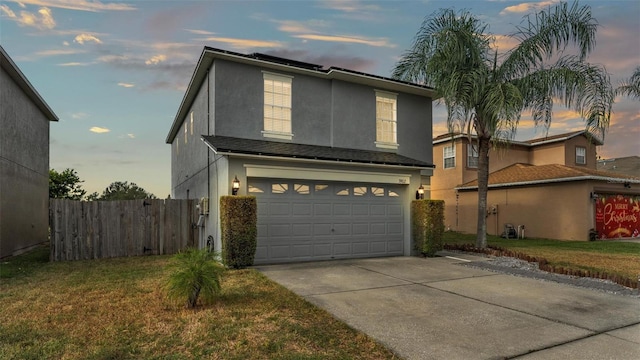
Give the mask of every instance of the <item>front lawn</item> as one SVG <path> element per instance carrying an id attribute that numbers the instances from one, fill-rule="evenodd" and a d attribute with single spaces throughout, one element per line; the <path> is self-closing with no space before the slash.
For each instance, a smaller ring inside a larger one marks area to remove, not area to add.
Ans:
<path id="1" fill-rule="evenodd" d="M 0 359 L 9 359 L 240 359 L 396 359 L 391 352 L 367 336 L 356 331 L 254 270 L 229 271 L 223 276 L 222 295 L 214 305 L 190 310 L 167 301 L 163 287 L 168 276 L 167 267 L 169 256 L 155 256 L 57 263 L 41 262 L 47 249 L 40 249 L 33 253 L 1 263 L 3 276 L 0 280 Z"/>
<path id="2" fill-rule="evenodd" d="M 533 257 L 541 257 L 547 259 L 550 265 L 579 270 L 587 270 L 591 272 L 605 272 L 622 276 L 632 279 L 637 279 L 640 274 L 640 243 L 609 241 L 566 241 L 543 239 L 506 239 L 489 235 L 487 239 L 489 245 L 520 252 Z M 443 240 L 444 244 L 475 244 L 476 234 L 463 234 L 455 232 L 445 232 Z"/>

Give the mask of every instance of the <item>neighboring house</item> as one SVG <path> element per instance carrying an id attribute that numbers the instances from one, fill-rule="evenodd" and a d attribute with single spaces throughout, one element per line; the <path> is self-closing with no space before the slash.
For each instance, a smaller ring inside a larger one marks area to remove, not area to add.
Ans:
<path id="1" fill-rule="evenodd" d="M 433 88 L 340 68 L 332 68 L 257 53 L 248 55 L 205 47 L 166 140 L 172 147 L 172 198 L 201 198 L 201 246 L 211 245 L 220 250 L 219 197 L 231 194 L 234 178 L 239 182 L 238 195 L 255 195 L 258 203 L 258 240 L 256 263 L 270 263 L 344 258 L 407 255 L 411 253 L 409 213 L 410 204 L 421 184 L 428 183 L 433 168 L 431 139 Z"/>
<path id="2" fill-rule="evenodd" d="M 0 258 L 18 254 L 48 240 L 48 212 L 49 198 L 48 193 L 49 155 L 49 121 L 58 121 L 57 117 L 0 45 L 0 119 L 1 123 L 0 138 Z"/>
<path id="3" fill-rule="evenodd" d="M 628 157 L 623 157 L 608 159 L 601 159 L 597 161 L 597 169 L 600 170 L 613 172 L 638 177 L 640 177 L 640 156 L 626 156 Z"/>
<path id="4" fill-rule="evenodd" d="M 637 237 L 640 230 L 640 178 L 596 169 L 596 147 L 603 143 L 583 130 L 564 134 L 526 141 L 514 141 L 506 148 L 496 148 L 489 151 L 490 167 L 487 220 L 487 233 L 495 235 L 503 235 L 507 223 L 513 226 L 517 233 L 530 237 L 575 240 L 588 240 L 591 228 L 598 230 L 598 238 Z M 477 225 L 477 169 L 478 159 L 473 137 L 459 134 L 434 137 L 434 162 L 436 166 L 430 188 L 431 198 L 445 200 L 445 223 L 448 229 L 475 234 Z"/>

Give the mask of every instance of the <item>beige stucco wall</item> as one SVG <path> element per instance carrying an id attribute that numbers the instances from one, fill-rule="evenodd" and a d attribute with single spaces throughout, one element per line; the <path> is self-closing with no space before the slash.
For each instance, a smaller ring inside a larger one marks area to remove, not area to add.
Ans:
<path id="1" fill-rule="evenodd" d="M 588 230 L 594 226 L 594 205 L 589 196 L 595 184 L 587 181 L 540 185 L 527 187 L 517 187 L 497 189 L 490 189 L 488 195 L 488 209 L 497 206 L 497 214 L 490 214 L 487 218 L 487 232 L 492 235 L 500 235 L 503 231 L 505 223 L 513 224 L 516 228 L 520 225 L 525 225 L 525 231 L 526 237 L 572 240 L 588 240 Z M 460 231 L 467 233 L 476 233 L 477 214 L 477 191 L 464 191 L 459 193 L 459 214 Z"/>

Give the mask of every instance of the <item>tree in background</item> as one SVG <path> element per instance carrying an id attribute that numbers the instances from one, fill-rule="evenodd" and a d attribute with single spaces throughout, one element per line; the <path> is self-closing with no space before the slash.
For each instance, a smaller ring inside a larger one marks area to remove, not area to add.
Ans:
<path id="1" fill-rule="evenodd" d="M 640 100 L 640 66 L 638 66 L 628 81 L 623 82 L 616 90 L 616 94 L 619 95 L 628 96 Z"/>
<path id="2" fill-rule="evenodd" d="M 85 181 L 81 181 L 75 170 L 68 168 L 61 172 L 57 172 L 54 168 L 49 170 L 49 197 L 52 198 L 64 199 L 81 200 L 86 193 L 86 191 L 81 188 L 81 183 Z"/>
<path id="3" fill-rule="evenodd" d="M 492 144 L 507 143 L 514 138 L 521 113 L 530 109 L 535 124 L 549 127 L 552 119 L 552 110 L 554 99 L 575 110 L 584 118 L 588 132 L 603 136 L 609 124 L 614 92 L 608 74 L 603 67 L 587 63 L 586 58 L 595 46 L 597 22 L 591 15 L 591 8 L 574 2 L 571 6 L 562 3 L 526 17 L 510 37 L 518 41 L 518 45 L 500 55 L 495 45 L 495 36 L 487 32 L 489 26 L 467 11 L 457 12 L 451 9 L 443 9 L 425 19 L 411 47 L 398 62 L 392 75 L 396 78 L 432 86 L 447 107 L 447 124 L 452 132 L 456 123 L 469 134 L 476 134 L 479 158 L 478 169 L 478 215 L 476 247 L 486 248 L 486 216 L 489 169 L 489 149 Z"/>
<path id="4" fill-rule="evenodd" d="M 156 196 L 148 192 L 134 183 L 117 181 L 112 183 L 104 190 L 100 196 L 96 191 L 88 196 L 87 195 L 87 200 L 93 201 L 94 200 L 125 200 L 148 199 L 156 199 Z"/>

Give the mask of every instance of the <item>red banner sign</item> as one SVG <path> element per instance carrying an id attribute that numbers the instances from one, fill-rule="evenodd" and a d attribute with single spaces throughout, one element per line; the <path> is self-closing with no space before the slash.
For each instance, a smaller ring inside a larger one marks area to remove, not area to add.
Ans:
<path id="1" fill-rule="evenodd" d="M 624 238 L 635 238 L 640 237 L 640 196 L 616 195 L 611 195 L 599 194 L 595 207 L 596 213 L 595 217 L 596 229 L 599 239 Z"/>

